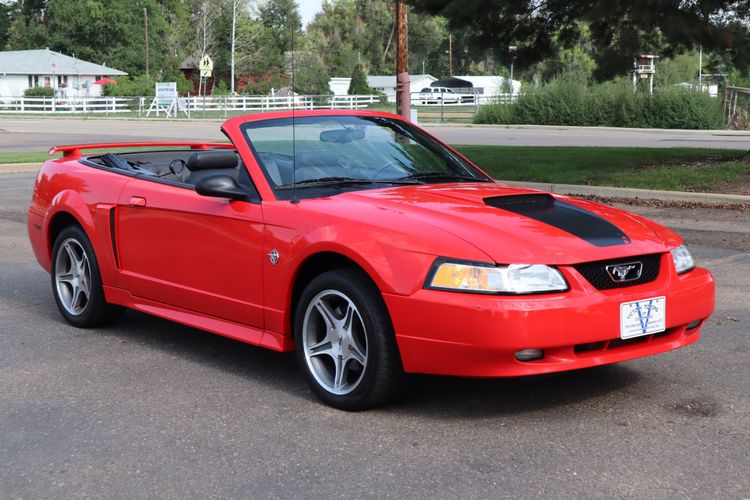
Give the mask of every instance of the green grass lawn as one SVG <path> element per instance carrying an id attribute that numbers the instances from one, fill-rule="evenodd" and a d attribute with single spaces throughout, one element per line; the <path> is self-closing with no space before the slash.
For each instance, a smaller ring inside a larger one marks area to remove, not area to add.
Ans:
<path id="1" fill-rule="evenodd" d="M 741 159 L 746 150 L 730 150 L 675 148 L 606 148 L 584 147 L 518 147 L 496 146 L 456 146 L 456 148 L 494 177 L 501 180 L 613 186 L 684 191 L 714 191 L 739 180 L 750 181 L 750 163 Z M 43 152 L 0 153 L 0 163 L 40 163 L 51 157 Z"/>
<path id="2" fill-rule="evenodd" d="M 457 149 L 495 178 L 504 180 L 611 186 L 684 191 L 711 191 L 722 185 L 750 177 L 750 163 L 740 160 L 747 150 L 731 150 L 676 148 L 609 148 L 587 147 L 516 147 L 494 146 L 456 146 Z"/>
<path id="3" fill-rule="evenodd" d="M 0 153 L 0 164 L 29 163 L 40 163 L 52 157 L 44 152 L 9 152 L 7 153 Z M 62 155 L 56 155 L 57 158 Z"/>

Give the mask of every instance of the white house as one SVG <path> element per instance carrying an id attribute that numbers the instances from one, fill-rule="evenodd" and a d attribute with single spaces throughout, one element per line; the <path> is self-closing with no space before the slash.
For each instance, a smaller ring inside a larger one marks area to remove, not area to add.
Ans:
<path id="1" fill-rule="evenodd" d="M 335 77 L 330 79 L 329 83 L 329 87 L 331 91 L 334 95 L 338 96 L 347 95 L 349 87 L 351 82 L 351 78 L 341 77 Z"/>
<path id="2" fill-rule="evenodd" d="M 396 102 L 396 75 L 390 75 L 386 76 L 380 75 L 367 76 L 367 82 L 369 86 L 375 90 L 385 94 L 389 102 Z M 438 79 L 430 75 L 410 75 L 410 85 L 412 93 L 418 93 L 423 87 L 429 87 L 432 82 Z M 347 95 L 349 86 L 352 78 L 332 78 L 329 82 L 329 86 L 334 95 Z"/>
<path id="3" fill-rule="evenodd" d="M 374 89 L 385 94 L 389 102 L 396 102 L 396 75 L 382 76 L 367 76 L 368 85 Z M 428 74 L 423 75 L 409 75 L 410 81 L 410 88 L 412 93 L 418 93 L 423 87 L 429 87 L 432 82 L 438 79 Z"/>
<path id="4" fill-rule="evenodd" d="M 471 82 L 473 86 L 474 91 L 481 96 L 493 96 L 509 92 L 508 85 L 505 78 L 500 76 L 456 76 L 455 78 Z M 518 94 L 521 90 L 521 82 L 514 80 L 512 82 L 512 94 Z"/>
<path id="5" fill-rule="evenodd" d="M 6 51 L 0 51 L 0 97 L 16 97 L 23 96 L 26 89 L 33 87 L 53 87 L 58 94 L 63 94 L 67 96 L 97 96 L 101 89 L 95 82 L 105 77 L 126 75 L 127 73 L 111 68 L 89 62 L 52 51 L 47 48 L 38 50 Z"/>

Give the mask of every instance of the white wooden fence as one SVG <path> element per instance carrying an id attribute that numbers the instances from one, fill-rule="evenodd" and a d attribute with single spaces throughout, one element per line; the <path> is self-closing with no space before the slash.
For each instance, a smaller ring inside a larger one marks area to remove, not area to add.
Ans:
<path id="1" fill-rule="evenodd" d="M 443 106 L 447 107 L 474 106 L 479 106 L 489 104 L 508 104 L 513 102 L 518 98 L 518 94 L 513 94 L 507 93 L 494 95 L 490 94 L 454 93 L 440 93 L 424 94 L 420 92 L 411 92 L 411 106 Z"/>
<path id="2" fill-rule="evenodd" d="M 37 97 L 0 97 L 0 114 L 52 115 L 93 114 L 138 117 L 169 117 L 181 119 L 200 118 L 218 118 L 244 114 L 295 109 L 362 109 L 381 103 L 381 96 L 372 95 L 338 96 L 195 96 L 181 97 L 156 106 L 153 97 L 80 97 L 65 98 Z M 472 121 L 481 105 L 498 103 L 505 104 L 513 102 L 518 96 L 509 94 L 493 95 L 448 93 L 426 96 L 414 91 L 411 95 L 411 104 L 419 113 L 419 121 Z M 384 104 L 386 109 L 395 103 Z"/>
<path id="3" fill-rule="evenodd" d="M 133 98 L 121 97 L 88 97 L 66 98 L 38 97 L 0 97 L 0 113 L 27 114 L 47 114 L 94 113 L 101 114 L 131 112 Z"/>
<path id="4" fill-rule="evenodd" d="M 189 117 L 191 113 L 210 112 L 214 115 L 241 112 L 257 112 L 296 109 L 358 109 L 365 108 L 380 101 L 380 97 L 375 95 L 349 95 L 345 96 L 290 96 L 286 97 L 272 96 L 192 96 L 177 99 L 176 106 L 178 114 Z M 107 114 L 130 113 L 142 116 L 148 113 L 153 101 L 153 97 L 81 97 L 77 98 L 41 97 L 0 97 L 0 114 Z M 150 113 L 164 116 L 163 106 Z"/>

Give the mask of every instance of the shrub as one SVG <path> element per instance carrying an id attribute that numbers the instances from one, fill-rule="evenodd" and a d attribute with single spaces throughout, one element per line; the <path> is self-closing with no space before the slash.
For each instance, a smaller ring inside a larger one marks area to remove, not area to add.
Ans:
<path id="1" fill-rule="evenodd" d="M 212 91 L 212 96 L 226 96 L 230 95 L 230 91 L 227 84 L 224 80 L 220 80 L 217 84 L 213 86 Z"/>
<path id="2" fill-rule="evenodd" d="M 115 83 L 108 83 L 104 85 L 103 94 L 107 96 L 153 96 L 155 92 L 155 81 L 145 76 L 134 77 L 126 76 L 119 77 Z"/>
<path id="3" fill-rule="evenodd" d="M 183 95 L 193 90 L 193 83 L 180 74 L 174 75 L 167 75 L 158 80 L 143 75 L 134 77 L 128 76 L 117 77 L 116 83 L 108 83 L 104 85 L 103 91 L 103 95 L 108 96 L 128 97 L 147 96 L 153 96 L 155 93 L 155 84 L 157 81 L 162 82 L 169 82 L 173 81 L 177 83 L 178 94 Z"/>
<path id="4" fill-rule="evenodd" d="M 531 88 L 523 92 L 513 104 L 492 104 L 481 107 L 476 118 L 476 123 L 554 125 L 575 126 L 604 126 L 646 128 L 714 129 L 723 127 L 721 101 L 706 94 L 672 87 L 657 92 L 653 95 L 642 92 L 634 93 L 630 82 L 625 79 L 592 86 L 571 78 L 561 77 L 540 88 Z"/>
<path id="5" fill-rule="evenodd" d="M 348 90 L 348 95 L 368 95 L 376 93 L 368 84 L 362 63 L 357 63 L 354 68 L 351 77 L 351 81 Z"/>
<path id="6" fill-rule="evenodd" d="M 38 86 L 29 88 L 24 91 L 24 96 L 29 97 L 54 97 L 54 89 L 51 87 L 42 87 Z"/>

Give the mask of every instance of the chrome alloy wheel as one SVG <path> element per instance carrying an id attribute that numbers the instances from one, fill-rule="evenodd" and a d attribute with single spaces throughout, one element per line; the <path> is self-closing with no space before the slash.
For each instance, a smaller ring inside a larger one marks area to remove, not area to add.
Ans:
<path id="1" fill-rule="evenodd" d="M 362 380 L 367 366 L 368 348 L 366 330 L 361 316 L 355 304 L 344 294 L 336 290 L 323 290 L 310 301 L 304 316 L 302 334 L 302 347 L 307 365 L 314 378 L 324 389 L 332 394 L 341 395 L 349 394 L 357 388 Z"/>
<path id="2" fill-rule="evenodd" d="M 91 293 L 91 268 L 88 257 L 82 245 L 74 238 L 68 238 L 60 245 L 56 256 L 55 267 L 55 280 L 56 290 L 61 304 L 68 313 L 74 316 L 80 315 L 85 309 L 88 304 Z"/>

